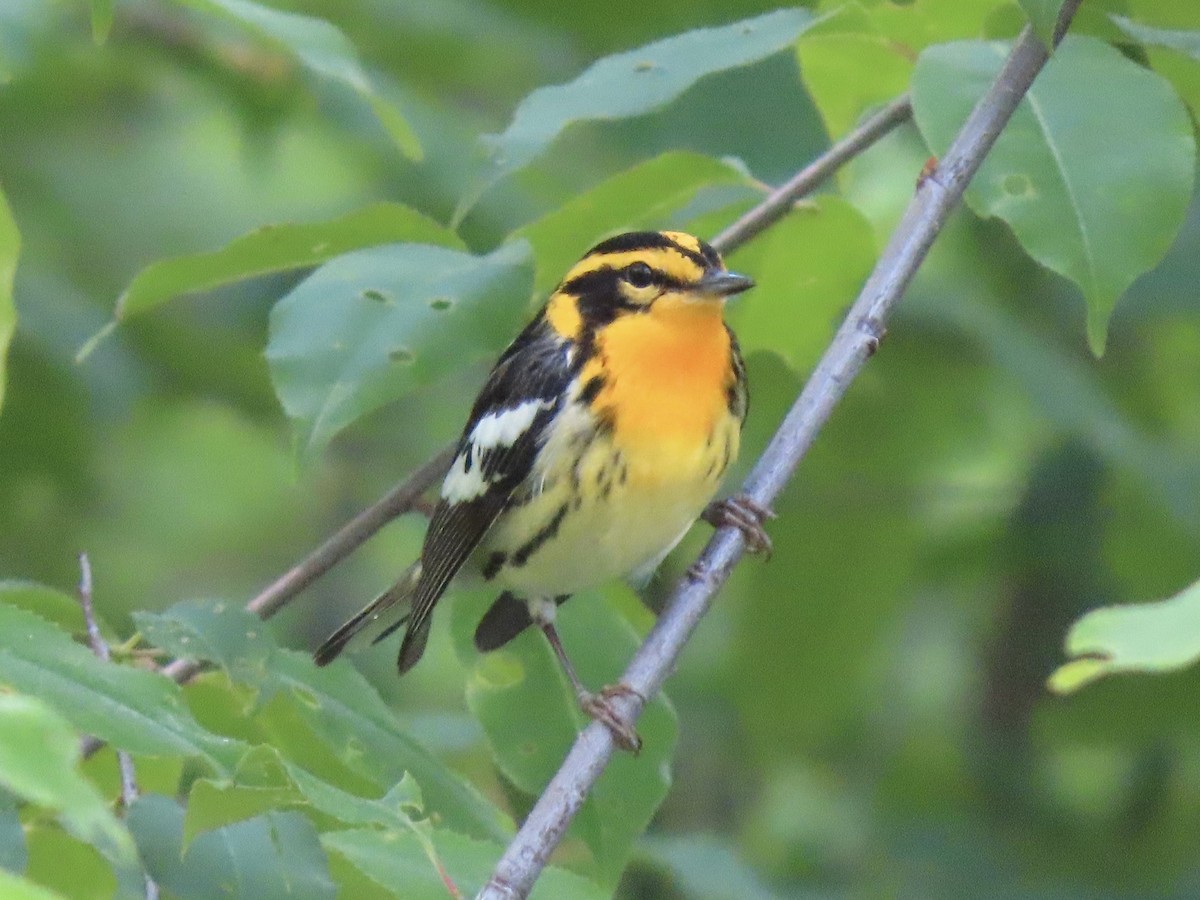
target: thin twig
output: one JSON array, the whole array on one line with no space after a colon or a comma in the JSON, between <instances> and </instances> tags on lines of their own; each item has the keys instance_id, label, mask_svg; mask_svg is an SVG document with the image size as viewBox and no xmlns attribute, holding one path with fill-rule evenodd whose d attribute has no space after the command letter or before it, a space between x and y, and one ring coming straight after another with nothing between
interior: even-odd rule
<instances>
[{"instance_id":1,"label":"thin twig","mask_svg":"<svg viewBox=\"0 0 1200 900\"><path fill-rule=\"evenodd\" d=\"M809 193L831 176L844 164L867 149L887 133L910 118L912 114L911 100L908 94L904 94L868 118L857 128L836 142L824 153L782 185L774 190L763 200L711 240L712 246L723 254L731 252L783 218L798 199Z\"/></svg>"},{"instance_id":2,"label":"thin twig","mask_svg":"<svg viewBox=\"0 0 1200 900\"><path fill-rule=\"evenodd\" d=\"M84 551L79 554L80 578L78 593L90 646L97 657L106 662L110 661L111 655L110 649L100 630L94 607L93 596L93 580L89 557ZM120 773L121 789L121 808L127 811L139 796L139 790L136 780L136 772L129 752L121 750L116 753ZM147 872L143 871L146 900L159 900L159 887Z\"/></svg>"},{"instance_id":3,"label":"thin twig","mask_svg":"<svg viewBox=\"0 0 1200 900\"><path fill-rule=\"evenodd\" d=\"M1029 28L1025 28L988 93L979 102L937 168L919 188L853 307L812 375L744 485L746 496L767 507L782 489L859 370L878 347L888 315L908 285L969 182L1048 58L1048 50ZM515 900L526 896L614 752L614 737L607 725L594 721L581 733L561 767L534 806L479 896L480 900ZM621 721L633 727L646 699L655 696L674 667L684 645L744 550L744 539L736 528L723 528L713 535L696 564L676 587L664 611L621 679L633 690L612 702ZM1066 0L1060 21L1068 25L1081 0Z\"/></svg>"}]
</instances>

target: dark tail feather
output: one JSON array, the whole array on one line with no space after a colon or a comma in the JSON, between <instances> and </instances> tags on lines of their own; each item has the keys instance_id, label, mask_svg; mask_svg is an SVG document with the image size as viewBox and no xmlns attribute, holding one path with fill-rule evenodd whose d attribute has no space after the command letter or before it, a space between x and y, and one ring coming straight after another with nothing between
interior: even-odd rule
<instances>
[{"instance_id":1,"label":"dark tail feather","mask_svg":"<svg viewBox=\"0 0 1200 900\"><path fill-rule=\"evenodd\" d=\"M417 663L425 650L433 617L426 614L420 621L410 624L401 643L397 662L399 674L403 675Z\"/></svg>"},{"instance_id":2,"label":"dark tail feather","mask_svg":"<svg viewBox=\"0 0 1200 900\"><path fill-rule=\"evenodd\" d=\"M487 652L498 649L506 644L527 628L533 624L525 601L517 598L511 592L504 592L497 598L479 623L474 636L475 647L481 652ZM561 605L570 595L564 595L556 598L556 604Z\"/></svg>"},{"instance_id":3,"label":"dark tail feather","mask_svg":"<svg viewBox=\"0 0 1200 900\"><path fill-rule=\"evenodd\" d=\"M397 582L334 632L313 654L316 666L323 666L333 661L360 632L377 623L383 613L395 606L408 603L420 572L420 564L416 563L401 576ZM400 610L397 620L389 624L381 634L374 638L373 643L393 632L409 619L409 609Z\"/></svg>"}]
</instances>

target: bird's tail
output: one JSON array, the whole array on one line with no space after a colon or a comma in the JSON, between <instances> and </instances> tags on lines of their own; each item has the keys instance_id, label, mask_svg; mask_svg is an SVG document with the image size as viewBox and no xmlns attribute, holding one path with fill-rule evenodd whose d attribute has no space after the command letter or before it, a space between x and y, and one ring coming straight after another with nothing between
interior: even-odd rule
<instances>
[{"instance_id":1,"label":"bird's tail","mask_svg":"<svg viewBox=\"0 0 1200 900\"><path fill-rule=\"evenodd\" d=\"M411 608L411 600L421 573L421 564L419 559L403 573L395 583L334 632L314 653L314 661L317 666L323 666L334 660L356 636L365 630L384 623L380 619L390 610L395 608L396 618L389 616L384 628L371 639L371 643L376 643L389 635L408 621Z\"/></svg>"}]
</instances>

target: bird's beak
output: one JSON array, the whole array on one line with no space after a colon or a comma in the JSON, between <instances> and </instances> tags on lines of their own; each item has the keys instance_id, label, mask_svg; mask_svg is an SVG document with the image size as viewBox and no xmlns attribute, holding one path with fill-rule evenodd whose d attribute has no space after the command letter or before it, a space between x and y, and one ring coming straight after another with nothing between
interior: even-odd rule
<instances>
[{"instance_id":1,"label":"bird's beak","mask_svg":"<svg viewBox=\"0 0 1200 900\"><path fill-rule=\"evenodd\" d=\"M754 286L755 282L748 276L724 270L711 270L702 277L697 286L700 291L707 294L721 296L731 296L742 292Z\"/></svg>"}]
</instances>

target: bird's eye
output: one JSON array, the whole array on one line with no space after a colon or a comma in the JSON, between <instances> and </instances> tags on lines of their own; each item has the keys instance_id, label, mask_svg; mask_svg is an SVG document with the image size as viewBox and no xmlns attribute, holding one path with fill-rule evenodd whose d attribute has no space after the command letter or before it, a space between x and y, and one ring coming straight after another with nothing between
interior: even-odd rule
<instances>
[{"instance_id":1,"label":"bird's eye","mask_svg":"<svg viewBox=\"0 0 1200 900\"><path fill-rule=\"evenodd\" d=\"M625 280L634 288L646 288L653 284L655 279L653 271L649 265L643 262L634 262L625 269L624 276Z\"/></svg>"}]
</instances>

